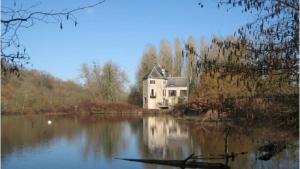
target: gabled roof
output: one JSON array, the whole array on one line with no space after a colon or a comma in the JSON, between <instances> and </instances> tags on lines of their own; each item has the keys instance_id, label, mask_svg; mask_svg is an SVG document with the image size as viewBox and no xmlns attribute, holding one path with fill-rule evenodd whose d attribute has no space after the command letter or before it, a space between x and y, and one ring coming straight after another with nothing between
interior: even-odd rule
<instances>
[{"instance_id":1,"label":"gabled roof","mask_svg":"<svg viewBox=\"0 0 300 169\"><path fill-rule=\"evenodd\" d=\"M166 79L167 75L166 71L164 75L162 68L158 65L155 65L151 71L144 79L150 78L157 79Z\"/></svg>"},{"instance_id":2,"label":"gabled roof","mask_svg":"<svg viewBox=\"0 0 300 169\"><path fill-rule=\"evenodd\" d=\"M186 87L188 86L188 82L187 78L181 77L168 77L167 79L167 83L166 87Z\"/></svg>"}]
</instances>

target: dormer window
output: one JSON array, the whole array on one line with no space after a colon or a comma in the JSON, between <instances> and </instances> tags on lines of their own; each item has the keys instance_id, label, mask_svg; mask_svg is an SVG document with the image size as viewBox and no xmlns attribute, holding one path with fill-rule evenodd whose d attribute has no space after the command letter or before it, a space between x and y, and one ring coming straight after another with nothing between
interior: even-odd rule
<instances>
[{"instance_id":1,"label":"dormer window","mask_svg":"<svg viewBox=\"0 0 300 169\"><path fill-rule=\"evenodd\" d=\"M150 80L150 84L155 84L155 80Z\"/></svg>"}]
</instances>

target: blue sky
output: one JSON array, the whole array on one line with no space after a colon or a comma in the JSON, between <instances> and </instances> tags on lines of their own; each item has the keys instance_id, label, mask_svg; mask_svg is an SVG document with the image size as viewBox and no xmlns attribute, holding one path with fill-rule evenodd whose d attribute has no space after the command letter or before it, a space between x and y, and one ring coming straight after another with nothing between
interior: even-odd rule
<instances>
[{"instance_id":1,"label":"blue sky","mask_svg":"<svg viewBox=\"0 0 300 169\"><path fill-rule=\"evenodd\" d=\"M162 39L168 39L172 44L177 36L183 41L192 35L197 42L202 38L210 39L214 35L225 37L232 34L237 28L251 20L251 16L241 13L239 8L227 12L225 8L218 9L215 1L210 0L204 1L205 7L201 9L198 4L199 0L106 0L105 3L97 7L76 13L79 26L75 27L72 22L64 22L64 30L59 30L59 24L54 24L36 23L32 28L20 30L20 40L24 43L31 58L30 63L27 67L45 71L63 80L72 80L79 81L80 67L81 63L90 63L95 62L101 64L111 60L119 65L128 75L131 84L134 83L137 68L144 49L147 44L154 44L158 46ZM26 7L41 1L41 5L34 9L37 10L55 10L59 11L66 8L73 8L87 4L96 2L96 0L24 0L16 2ZM3 5L12 5L14 1L8 0L2 0Z\"/></svg>"}]
</instances>

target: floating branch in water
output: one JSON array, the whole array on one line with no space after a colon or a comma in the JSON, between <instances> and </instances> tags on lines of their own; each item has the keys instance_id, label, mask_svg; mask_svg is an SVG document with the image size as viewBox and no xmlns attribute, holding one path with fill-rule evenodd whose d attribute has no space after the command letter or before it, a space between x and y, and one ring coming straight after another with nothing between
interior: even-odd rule
<instances>
[{"instance_id":1,"label":"floating branch in water","mask_svg":"<svg viewBox=\"0 0 300 169\"><path fill-rule=\"evenodd\" d=\"M193 158L193 154L192 154L183 160L166 160L148 159L136 159L120 158L116 158L116 159L129 161L145 163L154 164L171 166L183 168L193 168L212 169L229 169L230 167L222 163L215 163L203 162L199 162L194 160L192 161L188 161Z\"/></svg>"},{"instance_id":2,"label":"floating branch in water","mask_svg":"<svg viewBox=\"0 0 300 169\"><path fill-rule=\"evenodd\" d=\"M231 154L213 154L203 155L199 155L193 156L192 160L193 159L199 159L204 160L204 159L208 160L209 158L209 160L220 159L230 159L230 157L233 161L237 156L242 155L244 155L248 153L249 152L242 152L236 153L232 152Z\"/></svg>"}]
</instances>

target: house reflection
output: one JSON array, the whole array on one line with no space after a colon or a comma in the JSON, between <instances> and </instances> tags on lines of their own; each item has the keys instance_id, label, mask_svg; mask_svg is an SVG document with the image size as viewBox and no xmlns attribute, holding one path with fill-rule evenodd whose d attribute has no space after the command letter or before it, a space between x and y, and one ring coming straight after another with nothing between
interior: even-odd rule
<instances>
[{"instance_id":1,"label":"house reflection","mask_svg":"<svg viewBox=\"0 0 300 169\"><path fill-rule=\"evenodd\" d=\"M184 151L184 149L188 149L190 143L189 140L189 136L188 129L186 126L182 126L177 122L174 119L158 117L149 117L144 119L143 120L143 133L144 143L148 148L152 155L154 155L158 157L166 157L168 149L170 148L175 149L179 149Z\"/></svg>"}]
</instances>

